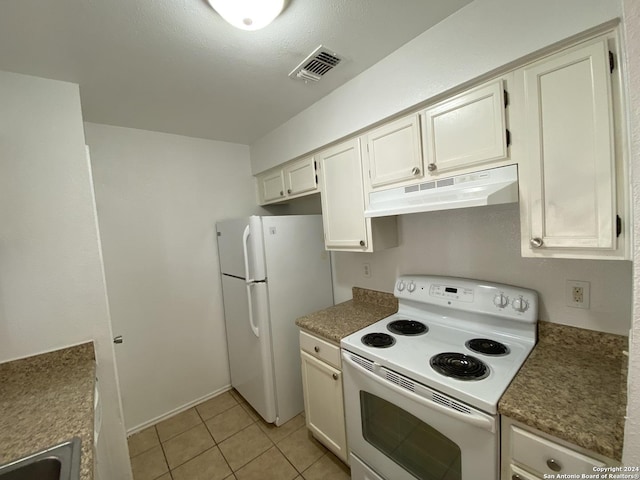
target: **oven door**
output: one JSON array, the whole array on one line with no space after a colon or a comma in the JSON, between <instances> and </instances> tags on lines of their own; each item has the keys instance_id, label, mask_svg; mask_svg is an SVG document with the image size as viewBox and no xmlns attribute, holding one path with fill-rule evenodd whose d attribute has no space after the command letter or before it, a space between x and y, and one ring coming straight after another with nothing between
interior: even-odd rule
<instances>
[{"instance_id":1,"label":"oven door","mask_svg":"<svg viewBox=\"0 0 640 480\"><path fill-rule=\"evenodd\" d=\"M378 475L388 480L498 480L499 467L499 433L497 417L479 411L359 356L343 350L342 358L346 421L350 451ZM353 475L352 480L364 480Z\"/></svg>"}]
</instances>

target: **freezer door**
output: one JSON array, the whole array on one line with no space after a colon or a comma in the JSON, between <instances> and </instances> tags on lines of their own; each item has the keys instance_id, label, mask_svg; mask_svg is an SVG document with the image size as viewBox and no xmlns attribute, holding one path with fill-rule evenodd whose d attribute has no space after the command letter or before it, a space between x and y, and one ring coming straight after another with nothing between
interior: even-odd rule
<instances>
[{"instance_id":1,"label":"freezer door","mask_svg":"<svg viewBox=\"0 0 640 480\"><path fill-rule=\"evenodd\" d=\"M221 221L216 226L221 273L230 275L250 281L258 281L266 279L262 234L262 219L258 216L252 216L243 218Z\"/></svg>"},{"instance_id":2,"label":"freezer door","mask_svg":"<svg viewBox=\"0 0 640 480\"><path fill-rule=\"evenodd\" d=\"M270 348L271 339L268 324L267 297L267 287L265 283L252 283L247 285L243 279L222 274L222 281L226 331L231 379L232 385L269 424L275 421L276 415L273 370ZM249 301L253 312L251 321L249 313Z\"/></svg>"}]
</instances>

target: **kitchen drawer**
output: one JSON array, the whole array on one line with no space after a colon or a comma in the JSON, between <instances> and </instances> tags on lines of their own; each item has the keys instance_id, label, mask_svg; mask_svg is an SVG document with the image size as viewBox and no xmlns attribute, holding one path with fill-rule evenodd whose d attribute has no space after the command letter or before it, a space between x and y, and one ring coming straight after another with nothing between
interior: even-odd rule
<instances>
[{"instance_id":1,"label":"kitchen drawer","mask_svg":"<svg viewBox=\"0 0 640 480\"><path fill-rule=\"evenodd\" d=\"M545 474L569 473L574 474L593 474L595 466L605 466L603 462L582 454L512 425L511 436L511 457L512 461L537 474L541 477Z\"/></svg>"},{"instance_id":2,"label":"kitchen drawer","mask_svg":"<svg viewBox=\"0 0 640 480\"><path fill-rule=\"evenodd\" d=\"M540 477L535 476L511 464L508 479L504 480L541 480Z\"/></svg>"},{"instance_id":3,"label":"kitchen drawer","mask_svg":"<svg viewBox=\"0 0 640 480\"><path fill-rule=\"evenodd\" d=\"M339 346L333 344L305 332L301 331L300 334L300 345L301 349L329 364L341 370L340 350Z\"/></svg>"}]
</instances>

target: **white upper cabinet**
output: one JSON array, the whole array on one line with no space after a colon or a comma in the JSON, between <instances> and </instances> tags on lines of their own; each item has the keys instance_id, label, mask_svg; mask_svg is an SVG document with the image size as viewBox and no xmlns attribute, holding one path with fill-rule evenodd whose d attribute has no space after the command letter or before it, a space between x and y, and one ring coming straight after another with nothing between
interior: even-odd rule
<instances>
[{"instance_id":1,"label":"white upper cabinet","mask_svg":"<svg viewBox=\"0 0 640 480\"><path fill-rule=\"evenodd\" d=\"M363 138L367 151L367 160L364 167L364 176L370 190L374 190L380 187L385 187L391 184L395 186L406 181L412 182L423 178L423 165L420 132L420 119L417 113L386 124L372 130L366 134Z\"/></svg>"},{"instance_id":2,"label":"white upper cabinet","mask_svg":"<svg viewBox=\"0 0 640 480\"><path fill-rule=\"evenodd\" d=\"M288 164L284 167L284 173L285 183L287 190L287 195L292 196L315 191L317 190L317 178L314 157L307 157Z\"/></svg>"},{"instance_id":3,"label":"white upper cabinet","mask_svg":"<svg viewBox=\"0 0 640 480\"><path fill-rule=\"evenodd\" d=\"M435 175L500 160L508 159L507 138L505 112L505 95L502 78L462 93L428 108L423 114L423 133L425 145L425 161L429 175Z\"/></svg>"},{"instance_id":4,"label":"white upper cabinet","mask_svg":"<svg viewBox=\"0 0 640 480\"><path fill-rule=\"evenodd\" d=\"M324 150L315 156L320 172L322 210L326 249L331 250L372 252L376 249L382 249L397 246L397 225L395 217L372 219L364 217L365 200L362 171L362 157L359 137L355 138Z\"/></svg>"},{"instance_id":5,"label":"white upper cabinet","mask_svg":"<svg viewBox=\"0 0 640 480\"><path fill-rule=\"evenodd\" d=\"M322 151L316 157L320 165L322 189L321 197L325 240L325 244L328 249L366 250L369 239L364 214L364 194L362 178L360 140L356 138Z\"/></svg>"},{"instance_id":6,"label":"white upper cabinet","mask_svg":"<svg viewBox=\"0 0 640 480\"><path fill-rule=\"evenodd\" d=\"M283 170L279 168L275 170L266 172L257 176L260 204L264 204L283 200L285 196L285 187Z\"/></svg>"},{"instance_id":7,"label":"white upper cabinet","mask_svg":"<svg viewBox=\"0 0 640 480\"><path fill-rule=\"evenodd\" d=\"M516 71L516 79L524 102L523 125L526 160L521 166L520 180L521 194L522 256L543 256L577 258L624 258L624 251L617 237L617 215L616 164L622 164L616 158L614 127L613 79L618 75L611 72L608 41L603 37L551 56Z\"/></svg>"},{"instance_id":8,"label":"white upper cabinet","mask_svg":"<svg viewBox=\"0 0 640 480\"><path fill-rule=\"evenodd\" d=\"M316 169L316 165L313 157L309 156L301 159L290 162L274 169L269 170L256 176L257 180L259 203L262 205L285 201L294 198L314 193L318 190L318 183Z\"/></svg>"}]
</instances>

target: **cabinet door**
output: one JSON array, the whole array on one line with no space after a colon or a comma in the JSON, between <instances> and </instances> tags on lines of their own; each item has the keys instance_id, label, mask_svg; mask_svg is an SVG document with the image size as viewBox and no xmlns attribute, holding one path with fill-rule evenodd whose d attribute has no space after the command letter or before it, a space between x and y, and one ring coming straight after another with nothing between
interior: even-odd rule
<instances>
[{"instance_id":1,"label":"cabinet door","mask_svg":"<svg viewBox=\"0 0 640 480\"><path fill-rule=\"evenodd\" d=\"M366 135L365 140L367 146L368 160L368 175L371 189L408 180L416 180L423 177L423 167L420 137L420 128L419 115L415 114L410 116L391 122L373 130Z\"/></svg>"},{"instance_id":2,"label":"cabinet door","mask_svg":"<svg viewBox=\"0 0 640 480\"><path fill-rule=\"evenodd\" d=\"M342 379L342 372L334 368L301 350L304 400L305 404L305 416L307 426L318 439L342 460L347 461L348 452L346 442L346 428L344 414Z\"/></svg>"},{"instance_id":3,"label":"cabinet door","mask_svg":"<svg viewBox=\"0 0 640 480\"><path fill-rule=\"evenodd\" d=\"M360 145L359 139L353 139L325 150L317 155L320 167L322 189L321 197L326 249L336 248L350 250L365 250L368 244L367 227L364 215L364 197L362 175L362 165Z\"/></svg>"},{"instance_id":4,"label":"cabinet door","mask_svg":"<svg viewBox=\"0 0 640 480\"><path fill-rule=\"evenodd\" d=\"M258 186L260 194L260 199L262 204L284 199L285 192L284 175L282 169L278 169L276 170L267 172L258 176Z\"/></svg>"},{"instance_id":5,"label":"cabinet door","mask_svg":"<svg viewBox=\"0 0 640 480\"><path fill-rule=\"evenodd\" d=\"M426 110L424 114L424 133L426 148L425 161L428 165L428 171L434 174L498 160L506 159L508 155L506 133L504 88L502 80L497 80L464 93Z\"/></svg>"},{"instance_id":6,"label":"cabinet door","mask_svg":"<svg viewBox=\"0 0 640 480\"><path fill-rule=\"evenodd\" d=\"M284 167L284 173L287 189L287 194L291 196L313 191L317 189L317 180L314 157L308 157L294 162Z\"/></svg>"},{"instance_id":7,"label":"cabinet door","mask_svg":"<svg viewBox=\"0 0 640 480\"><path fill-rule=\"evenodd\" d=\"M522 82L524 90L526 147L528 156L522 181L526 183L529 224L527 233L523 227L523 242L529 242L528 249L616 249L615 157L614 153L611 90L608 50L606 39L594 43L555 55L521 69L517 78Z\"/></svg>"}]
</instances>

